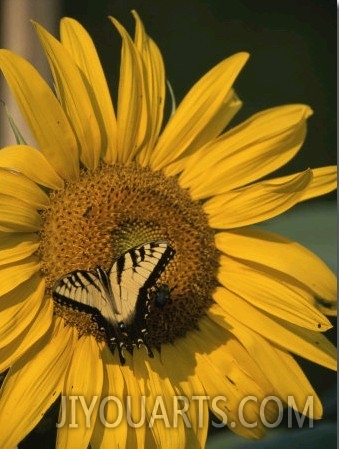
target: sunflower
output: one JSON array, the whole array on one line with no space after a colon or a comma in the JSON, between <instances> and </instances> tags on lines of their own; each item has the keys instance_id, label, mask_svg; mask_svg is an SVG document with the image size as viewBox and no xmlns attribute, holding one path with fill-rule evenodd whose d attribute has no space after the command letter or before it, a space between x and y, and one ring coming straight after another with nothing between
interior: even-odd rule
<instances>
[{"instance_id":1,"label":"sunflower","mask_svg":"<svg viewBox=\"0 0 339 449\"><path fill-rule=\"evenodd\" d=\"M297 355L335 370L335 349L321 333L332 326L323 313L335 314L335 276L317 256L291 240L250 226L276 216L300 202L335 189L336 167L323 167L269 180L261 179L286 163L298 152L306 135L306 121L313 111L303 104L279 106L259 113L225 132L224 130L242 105L232 86L249 55L240 52L224 60L207 73L193 86L163 127L166 82L162 56L153 40L148 36L137 14L133 12L136 23L134 40L116 19L110 18L122 38L122 45L117 102L115 109L93 41L79 23L69 18L62 19L60 42L35 23L54 78L54 93L26 60L7 50L0 51L0 67L36 140L36 147L25 144L9 146L0 151L1 176L0 241L1 272L0 293L0 372L7 372L0 394L0 447L12 449L32 430L59 396L61 403L56 446L62 448L164 447L183 448L205 447L210 411L241 436L259 439L280 413L279 400L303 412L316 419L322 416L321 402L293 356ZM175 250L175 255L167 261L158 281L147 291L148 312L145 316L147 343L127 347L120 337L121 353L108 345L107 337L89 310L54 300L53 286L68 273L81 270L89 275L98 265L104 271L134 247L161 241ZM312 407L305 407L307 397L312 397ZM265 405L265 420L260 418Z\"/></svg>"}]
</instances>

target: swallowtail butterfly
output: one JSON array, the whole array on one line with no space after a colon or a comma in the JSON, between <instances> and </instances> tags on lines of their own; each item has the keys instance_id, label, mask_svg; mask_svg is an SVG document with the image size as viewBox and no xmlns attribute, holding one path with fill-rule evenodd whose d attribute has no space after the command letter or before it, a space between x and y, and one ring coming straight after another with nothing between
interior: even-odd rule
<instances>
[{"instance_id":1,"label":"swallowtail butterfly","mask_svg":"<svg viewBox=\"0 0 339 449\"><path fill-rule=\"evenodd\" d=\"M53 290L53 299L62 305L81 311L87 312L97 324L100 330L105 333L107 343L112 352L117 348L122 365L125 361L122 351L125 347L130 353L135 346L145 345L151 358L153 354L147 344L147 318L150 308L150 300L149 289L154 288L159 277L173 257L175 252L166 241L157 241L155 242L148 242L129 250L116 259L108 271L97 265L94 271L76 270L61 277L55 284Z\"/></svg>"}]
</instances>

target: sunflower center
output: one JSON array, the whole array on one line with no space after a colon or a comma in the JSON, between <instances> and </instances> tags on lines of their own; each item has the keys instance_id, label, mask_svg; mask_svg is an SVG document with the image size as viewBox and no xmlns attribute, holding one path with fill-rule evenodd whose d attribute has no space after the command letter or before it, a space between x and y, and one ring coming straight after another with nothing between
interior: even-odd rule
<instances>
[{"instance_id":1,"label":"sunflower center","mask_svg":"<svg viewBox=\"0 0 339 449\"><path fill-rule=\"evenodd\" d=\"M161 172L156 172L135 164L107 166L103 164L93 172L83 171L78 181L68 183L63 190L52 192L50 206L43 214L43 227L41 233L40 257L42 261L42 271L47 283L47 291L51 293L55 282L66 274L76 270L92 271L97 265L108 271L114 260L130 249L147 242L166 241L175 251L175 256L168 264L150 295L150 309L147 317L148 343L151 347L160 347L162 343L171 342L197 326L197 322L212 302L212 293L216 286L216 275L218 260L218 253L214 245L214 236L201 205L190 198L189 193L180 187L175 178L168 178ZM99 340L104 338L87 314L56 303L55 313L62 316L69 325L77 326L80 335L93 334Z\"/></svg>"}]
</instances>

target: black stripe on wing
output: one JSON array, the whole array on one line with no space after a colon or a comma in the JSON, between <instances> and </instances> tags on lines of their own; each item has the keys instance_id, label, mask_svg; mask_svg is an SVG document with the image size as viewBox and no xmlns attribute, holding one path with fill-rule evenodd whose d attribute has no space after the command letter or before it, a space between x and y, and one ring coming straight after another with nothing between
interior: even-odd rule
<instances>
[{"instance_id":1,"label":"black stripe on wing","mask_svg":"<svg viewBox=\"0 0 339 449\"><path fill-rule=\"evenodd\" d=\"M152 242L148 245L150 245L150 250L154 259L157 254L160 256L158 261L143 288L149 288L155 285L156 282L161 275L164 271L170 261L174 256L175 250L164 241L163 242ZM160 248L164 248L164 252L160 252Z\"/></svg>"},{"instance_id":2,"label":"black stripe on wing","mask_svg":"<svg viewBox=\"0 0 339 449\"><path fill-rule=\"evenodd\" d=\"M59 279L54 286L52 293L54 300L62 306L66 306L72 309L89 314L96 323L101 331L106 331L106 324L107 322L98 309L91 304L91 300L87 297L91 294L90 290L94 290L101 294L102 292L99 282L100 282L96 275L90 272L83 270L77 270L66 275ZM76 299L80 295L82 300L80 301Z\"/></svg>"},{"instance_id":3,"label":"black stripe on wing","mask_svg":"<svg viewBox=\"0 0 339 449\"><path fill-rule=\"evenodd\" d=\"M58 297L62 297L66 300L71 300L75 301L75 299L80 293L86 300L86 296L92 288L101 294L102 290L99 277L94 274L88 271L82 270L77 270L67 274L59 279L55 284L53 288L53 296L58 294ZM85 305L88 302L84 301Z\"/></svg>"},{"instance_id":4,"label":"black stripe on wing","mask_svg":"<svg viewBox=\"0 0 339 449\"><path fill-rule=\"evenodd\" d=\"M94 306L93 298L81 302L73 299L79 290L84 298L94 290L101 294L104 293L103 289L107 288L107 280L107 276L102 268L97 267L98 276L94 273L83 270L79 270L69 273L58 280L54 286L52 294L55 301L62 306L65 306L79 312L84 312L91 317L91 320L97 324L98 330L105 335L105 339L112 352L114 352L114 348L118 348L120 360L124 364L124 359L122 355L121 349L128 346L125 343L125 339L119 330L118 323L115 327L107 321L98 308ZM101 289L101 284L103 284Z\"/></svg>"},{"instance_id":5,"label":"black stripe on wing","mask_svg":"<svg viewBox=\"0 0 339 449\"><path fill-rule=\"evenodd\" d=\"M153 242L148 242L129 250L117 260L110 270L110 274L116 271L116 281L119 286L123 282L124 274L128 274L128 270L132 270L132 272L142 275L143 281L139 286L140 289L148 289L153 286L154 286L157 280L163 272L168 264L175 254L175 250L165 241L157 241Z\"/></svg>"},{"instance_id":6,"label":"black stripe on wing","mask_svg":"<svg viewBox=\"0 0 339 449\"><path fill-rule=\"evenodd\" d=\"M98 309L85 303L80 302L69 298L53 290L53 298L59 305L66 306L72 309L80 312L84 312L91 316L98 325L101 331L106 331L106 324L107 322Z\"/></svg>"}]
</instances>

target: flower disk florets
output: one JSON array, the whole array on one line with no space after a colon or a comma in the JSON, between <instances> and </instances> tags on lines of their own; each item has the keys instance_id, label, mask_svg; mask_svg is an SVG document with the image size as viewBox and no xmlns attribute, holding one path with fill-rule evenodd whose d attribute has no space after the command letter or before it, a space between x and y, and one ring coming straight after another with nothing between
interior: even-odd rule
<instances>
[{"instance_id":1,"label":"flower disk florets","mask_svg":"<svg viewBox=\"0 0 339 449\"><path fill-rule=\"evenodd\" d=\"M196 327L198 320L205 312L212 302L212 294L216 286L216 275L218 263L218 254L214 244L214 236L201 205L191 200L188 192L180 188L175 178L168 178L161 172L156 172L135 164L110 166L102 164L96 171L82 171L78 181L68 183L64 189L51 193L51 205L43 214L44 225L41 234L40 256L42 261L42 270L47 282L47 287L50 292L55 282L62 276L74 270L92 270L98 265L108 270L116 258L126 251L138 245L151 241L165 240L177 251L174 259L170 262L157 284L169 286L171 299L164 307L157 307L151 300L151 308L148 320L148 340L151 346L160 347L162 343L170 342ZM56 305L56 313L61 314L70 325L77 325L80 334L97 334L84 315L78 321L74 311Z\"/></svg>"}]
</instances>

